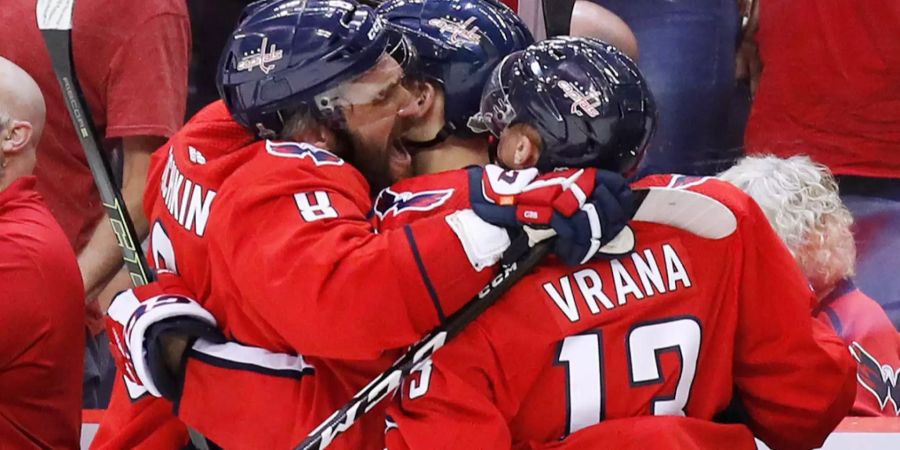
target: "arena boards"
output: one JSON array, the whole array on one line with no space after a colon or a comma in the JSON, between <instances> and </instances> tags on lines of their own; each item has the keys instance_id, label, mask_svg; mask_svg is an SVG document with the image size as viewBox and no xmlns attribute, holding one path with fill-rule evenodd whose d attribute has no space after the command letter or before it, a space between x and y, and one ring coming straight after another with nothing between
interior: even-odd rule
<instances>
[{"instance_id":1,"label":"arena boards","mask_svg":"<svg viewBox=\"0 0 900 450\"><path fill-rule=\"evenodd\" d=\"M827 440L823 450L869 450L900 449L900 420L888 418L859 418L851 417L844 420ZM97 430L104 410L84 410L82 427L81 448L87 450ZM757 445L760 450L768 450L767 446L757 441Z\"/></svg>"}]
</instances>

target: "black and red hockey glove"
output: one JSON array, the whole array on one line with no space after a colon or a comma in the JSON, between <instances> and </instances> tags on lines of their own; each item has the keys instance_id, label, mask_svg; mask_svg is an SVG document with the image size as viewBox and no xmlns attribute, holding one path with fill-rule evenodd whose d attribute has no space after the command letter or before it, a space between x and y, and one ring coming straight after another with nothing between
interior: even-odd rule
<instances>
[{"instance_id":1,"label":"black and red hockey glove","mask_svg":"<svg viewBox=\"0 0 900 450\"><path fill-rule=\"evenodd\" d=\"M499 226L525 229L533 243L557 235L554 252L564 262L571 265L583 264L597 254L616 255L631 252L634 244L633 238L617 240L616 248L602 248L623 232L632 233L625 227L635 212L635 199L627 181L619 174L592 168L576 169L565 169L539 175L536 169L518 170L507 170L495 165L469 168L470 189L473 212L484 221Z\"/></svg>"}]
</instances>

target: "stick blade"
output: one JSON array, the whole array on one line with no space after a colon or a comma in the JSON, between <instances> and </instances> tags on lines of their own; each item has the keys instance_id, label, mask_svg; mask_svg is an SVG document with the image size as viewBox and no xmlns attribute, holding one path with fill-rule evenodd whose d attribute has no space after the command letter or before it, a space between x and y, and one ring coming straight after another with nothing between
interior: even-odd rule
<instances>
[{"instance_id":1,"label":"stick blade","mask_svg":"<svg viewBox=\"0 0 900 450\"><path fill-rule=\"evenodd\" d=\"M36 16L39 30L72 30L72 21L74 0L38 0L36 7Z\"/></svg>"},{"instance_id":2,"label":"stick blade","mask_svg":"<svg viewBox=\"0 0 900 450\"><path fill-rule=\"evenodd\" d=\"M715 240L724 238L732 234L737 229L737 219L732 211L728 207L716 200L700 193L683 189L656 187L651 187L633 219L637 221L652 222L672 226L705 238Z\"/></svg>"}]
</instances>

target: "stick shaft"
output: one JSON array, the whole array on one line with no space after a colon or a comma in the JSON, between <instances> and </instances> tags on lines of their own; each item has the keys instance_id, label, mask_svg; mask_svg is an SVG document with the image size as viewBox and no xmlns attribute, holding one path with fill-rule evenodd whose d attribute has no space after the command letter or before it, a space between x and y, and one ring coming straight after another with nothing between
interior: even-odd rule
<instances>
[{"instance_id":1,"label":"stick shaft","mask_svg":"<svg viewBox=\"0 0 900 450\"><path fill-rule=\"evenodd\" d=\"M113 173L107 154L103 152L98 140L94 125L75 73L71 48L72 15L74 0L38 0L36 11L37 19L67 108L80 143L83 149L103 205L123 255L123 261L134 286L144 285L153 280L154 276L141 248L139 239L119 188L115 185ZM199 450L209 450L206 439L198 432L188 427L191 442Z\"/></svg>"},{"instance_id":2,"label":"stick shaft","mask_svg":"<svg viewBox=\"0 0 900 450\"><path fill-rule=\"evenodd\" d=\"M310 433L304 441L294 448L297 450L323 450L337 437L358 421L362 416L387 398L400 387L403 378L420 365L431 359L432 355L448 341L463 331L467 326L504 295L517 282L535 268L549 251L551 244L548 240L536 245L519 261L513 263L506 267L471 301L464 307L449 317L444 325L431 332L413 346L389 368L356 394L351 400Z\"/></svg>"},{"instance_id":3,"label":"stick shaft","mask_svg":"<svg viewBox=\"0 0 900 450\"><path fill-rule=\"evenodd\" d=\"M87 111L83 96L72 65L70 30L41 30L43 34L62 93L65 102L97 187L104 208L123 254L123 260L135 287L145 284L154 278L140 246L140 242L120 192L115 184L110 162L98 143L91 117Z\"/></svg>"}]
</instances>

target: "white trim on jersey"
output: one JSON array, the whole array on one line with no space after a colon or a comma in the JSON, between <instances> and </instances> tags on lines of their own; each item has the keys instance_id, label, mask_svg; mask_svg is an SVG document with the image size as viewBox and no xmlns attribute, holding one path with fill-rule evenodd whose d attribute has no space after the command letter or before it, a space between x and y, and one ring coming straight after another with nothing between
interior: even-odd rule
<instances>
[{"instance_id":1,"label":"white trim on jersey","mask_svg":"<svg viewBox=\"0 0 900 450\"><path fill-rule=\"evenodd\" d=\"M241 367L251 370L258 368L265 372L277 372L287 374L292 374L297 377L314 371L314 367L306 362L302 356L297 356L281 353L275 353L261 348L242 345L232 342L220 343L213 343L202 338L197 340L191 348L195 352L207 356L230 367ZM209 358L200 358L209 362Z\"/></svg>"}]
</instances>

